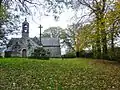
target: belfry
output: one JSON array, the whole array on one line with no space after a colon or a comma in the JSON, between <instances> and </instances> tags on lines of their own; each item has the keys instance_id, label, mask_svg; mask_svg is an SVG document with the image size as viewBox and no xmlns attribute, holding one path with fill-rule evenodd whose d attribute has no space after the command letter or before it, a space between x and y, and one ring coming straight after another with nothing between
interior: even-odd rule
<instances>
[{"instance_id":1,"label":"belfry","mask_svg":"<svg viewBox=\"0 0 120 90\"><path fill-rule=\"evenodd\" d=\"M28 24L26 17L25 20L22 24L22 38L30 37L29 36L29 22Z\"/></svg>"}]
</instances>

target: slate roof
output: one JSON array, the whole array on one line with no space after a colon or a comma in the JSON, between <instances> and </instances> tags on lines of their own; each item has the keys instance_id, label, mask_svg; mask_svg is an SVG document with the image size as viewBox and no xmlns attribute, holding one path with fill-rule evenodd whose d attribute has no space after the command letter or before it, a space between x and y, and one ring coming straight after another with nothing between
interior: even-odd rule
<instances>
[{"instance_id":1,"label":"slate roof","mask_svg":"<svg viewBox=\"0 0 120 90\"><path fill-rule=\"evenodd\" d=\"M18 43L18 44L22 46L26 46L26 42L30 42L33 46L34 43L37 47L37 43L36 45L32 40L28 38L29 39L19 38L13 38L9 41L8 46L10 46L16 43L17 41Z\"/></svg>"},{"instance_id":2,"label":"slate roof","mask_svg":"<svg viewBox=\"0 0 120 90\"><path fill-rule=\"evenodd\" d=\"M56 46L60 46L59 39L57 38L41 38L41 43L42 41L43 46L54 46L52 47ZM36 37L32 38L31 38L35 43L39 44L39 39Z\"/></svg>"},{"instance_id":3,"label":"slate roof","mask_svg":"<svg viewBox=\"0 0 120 90\"><path fill-rule=\"evenodd\" d=\"M33 46L38 46L39 44L39 39L36 37L32 38L28 38L28 39L22 38L12 38L9 42L7 46L7 48L8 46L7 51L13 51L13 47L16 43L17 41L18 43L18 44L21 48L26 47L27 47L28 43L27 45L29 39L30 45L31 44ZM43 46L50 47L59 47L60 46L59 39L57 38L41 38L41 43L42 41ZM26 44L26 42L27 42L27 43Z\"/></svg>"},{"instance_id":4,"label":"slate roof","mask_svg":"<svg viewBox=\"0 0 120 90\"><path fill-rule=\"evenodd\" d=\"M29 38L25 39L26 38L12 38L7 45L8 49L7 47L7 51L14 51L14 45L15 47L17 43L19 47L22 48L28 47L28 43L30 43L31 46L38 46L36 43Z\"/></svg>"},{"instance_id":5,"label":"slate roof","mask_svg":"<svg viewBox=\"0 0 120 90\"><path fill-rule=\"evenodd\" d=\"M59 41L59 39L57 38L42 38L41 41L44 47L45 46L60 46Z\"/></svg>"},{"instance_id":6,"label":"slate roof","mask_svg":"<svg viewBox=\"0 0 120 90\"><path fill-rule=\"evenodd\" d=\"M4 52L6 49L7 48L0 48L0 52Z\"/></svg>"},{"instance_id":7,"label":"slate roof","mask_svg":"<svg viewBox=\"0 0 120 90\"><path fill-rule=\"evenodd\" d=\"M12 48L13 47L8 47L6 51L8 52L9 51L13 51Z\"/></svg>"}]
</instances>

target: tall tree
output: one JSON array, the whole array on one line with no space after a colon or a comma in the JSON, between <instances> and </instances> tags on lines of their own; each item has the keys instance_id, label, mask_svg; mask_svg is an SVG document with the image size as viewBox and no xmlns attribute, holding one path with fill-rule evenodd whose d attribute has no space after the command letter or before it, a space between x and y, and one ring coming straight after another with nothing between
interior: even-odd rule
<instances>
[{"instance_id":1,"label":"tall tree","mask_svg":"<svg viewBox=\"0 0 120 90\"><path fill-rule=\"evenodd\" d=\"M17 33L19 32L17 32L19 28L19 23L20 19L19 21L19 15L16 14L11 12L12 10L6 8L5 6L1 5L0 10L0 43L1 45L6 43L7 39L7 35L8 37L9 35L14 33L12 32Z\"/></svg>"},{"instance_id":2,"label":"tall tree","mask_svg":"<svg viewBox=\"0 0 120 90\"><path fill-rule=\"evenodd\" d=\"M115 57L115 49L114 51L115 47L115 40L119 37L120 33L120 29L119 31L120 25L119 26L120 20L120 3L116 2L115 1L114 6L108 13L107 11L107 16L106 21L107 25L106 25L108 29L108 32L107 30L109 38L108 39L110 42L110 49L111 47L110 55L111 59L114 59Z\"/></svg>"},{"instance_id":3,"label":"tall tree","mask_svg":"<svg viewBox=\"0 0 120 90\"><path fill-rule=\"evenodd\" d=\"M110 40L108 37L109 35L111 38L111 48L113 52L114 46L114 39L117 34L118 34L119 30L118 31L119 21L119 17L118 19L119 14L119 10L120 9L116 10L115 11L114 4L116 1L117 0L67 0L69 1L64 0L60 1L60 2L56 0L55 1L56 3L57 1L59 6L61 4L58 3L61 3L61 2L65 4L66 6L71 8L77 11L81 10L81 7L89 8L87 9L90 11L89 15L92 20L94 25L93 25L94 27L92 31L94 32L94 37L92 45L94 53L94 56L97 58L108 58L108 44ZM111 13L109 18L108 13L112 8L114 14ZM77 41L79 42L79 37ZM89 22L90 21L86 22L89 23ZM80 44L76 45L79 46L79 45ZM52 4L54 4L53 2ZM119 6L118 4L117 6ZM117 25L117 29L116 27Z\"/></svg>"},{"instance_id":4,"label":"tall tree","mask_svg":"<svg viewBox=\"0 0 120 90\"><path fill-rule=\"evenodd\" d=\"M88 0L78 0L77 2L79 3L76 3L84 6L90 9L91 11L91 15L95 17L94 18L96 29L96 37L97 37L94 45L96 46L94 46L96 51L96 56L95 54L96 58L106 58L107 56L107 40L106 36L107 36L105 28L105 22L106 12L109 10L107 10L109 5L109 1L107 0L90 0L92 1Z\"/></svg>"},{"instance_id":5,"label":"tall tree","mask_svg":"<svg viewBox=\"0 0 120 90\"><path fill-rule=\"evenodd\" d=\"M2 5L0 7L0 41L1 41L2 41L5 35L4 34L4 28L2 26L4 23L6 19L6 15L7 16L5 7ZM0 45L1 43L3 42L0 42Z\"/></svg>"},{"instance_id":6,"label":"tall tree","mask_svg":"<svg viewBox=\"0 0 120 90\"><path fill-rule=\"evenodd\" d=\"M61 31L64 30L62 28L58 27L51 27L45 30L44 31L42 35L42 37L47 37L56 38L60 38Z\"/></svg>"}]
</instances>

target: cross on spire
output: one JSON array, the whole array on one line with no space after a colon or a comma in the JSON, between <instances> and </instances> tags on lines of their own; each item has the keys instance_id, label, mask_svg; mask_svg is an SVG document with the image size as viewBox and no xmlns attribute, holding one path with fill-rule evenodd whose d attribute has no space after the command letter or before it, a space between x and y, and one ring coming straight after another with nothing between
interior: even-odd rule
<instances>
[{"instance_id":1,"label":"cross on spire","mask_svg":"<svg viewBox=\"0 0 120 90\"><path fill-rule=\"evenodd\" d=\"M40 23L39 29L40 27L40 45L42 45L41 40L41 29L43 28L41 24Z\"/></svg>"}]
</instances>

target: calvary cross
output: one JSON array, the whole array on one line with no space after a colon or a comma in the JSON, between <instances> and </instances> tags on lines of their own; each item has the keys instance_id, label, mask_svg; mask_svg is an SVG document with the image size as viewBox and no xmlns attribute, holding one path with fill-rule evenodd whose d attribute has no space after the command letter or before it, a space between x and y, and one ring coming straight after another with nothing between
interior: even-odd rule
<instances>
[{"instance_id":1,"label":"calvary cross","mask_svg":"<svg viewBox=\"0 0 120 90\"><path fill-rule=\"evenodd\" d=\"M42 25L39 26L40 30L40 45L42 45L41 40L41 29L43 28Z\"/></svg>"}]
</instances>

